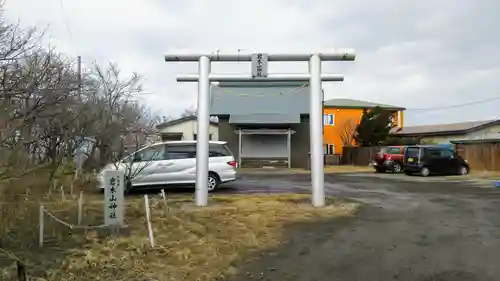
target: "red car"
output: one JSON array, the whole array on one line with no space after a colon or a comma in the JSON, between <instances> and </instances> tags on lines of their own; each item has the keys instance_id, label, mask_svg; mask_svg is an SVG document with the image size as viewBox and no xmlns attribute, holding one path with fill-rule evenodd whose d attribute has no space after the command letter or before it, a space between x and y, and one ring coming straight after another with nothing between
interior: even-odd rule
<instances>
[{"instance_id":1,"label":"red car","mask_svg":"<svg viewBox=\"0 0 500 281\"><path fill-rule=\"evenodd\" d=\"M402 172L403 163L404 155L404 146L390 146L386 147L382 147L379 153L377 153L374 160L373 160L371 165L373 166L376 172L381 173L389 171L396 173Z\"/></svg>"}]
</instances>

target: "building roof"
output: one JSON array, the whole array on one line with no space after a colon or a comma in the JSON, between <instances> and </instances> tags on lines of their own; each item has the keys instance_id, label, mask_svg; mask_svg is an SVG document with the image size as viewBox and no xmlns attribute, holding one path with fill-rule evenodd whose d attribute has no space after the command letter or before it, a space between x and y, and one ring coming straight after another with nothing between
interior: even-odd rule
<instances>
[{"instance_id":1,"label":"building roof","mask_svg":"<svg viewBox=\"0 0 500 281\"><path fill-rule=\"evenodd\" d=\"M309 90L307 86L294 83L249 82L247 83L221 83L218 85L212 85L211 90L211 97L210 114L218 116L225 115L231 116L233 120L238 123L256 124L269 123L267 124L288 122L290 120L300 120L300 114L309 114Z\"/></svg>"},{"instance_id":2,"label":"building roof","mask_svg":"<svg viewBox=\"0 0 500 281\"><path fill-rule=\"evenodd\" d=\"M441 135L450 135L463 134L467 133L484 128L488 126L500 124L500 119L495 120L472 121L456 123L415 126L406 127L396 130L392 132L393 135L402 136L418 136Z\"/></svg>"},{"instance_id":3,"label":"building roof","mask_svg":"<svg viewBox=\"0 0 500 281\"><path fill-rule=\"evenodd\" d=\"M300 114L292 114L288 115L282 114L251 114L247 115L237 114L232 114L229 119L229 123L234 124L296 124L300 123Z\"/></svg>"},{"instance_id":4,"label":"building roof","mask_svg":"<svg viewBox=\"0 0 500 281\"><path fill-rule=\"evenodd\" d=\"M406 110L406 108L398 106L383 104L366 101L357 100L351 99L346 99L343 98L339 99L332 99L324 101L324 107L343 108L372 108L377 107L377 106L385 109L402 110Z\"/></svg>"},{"instance_id":5,"label":"building roof","mask_svg":"<svg viewBox=\"0 0 500 281\"><path fill-rule=\"evenodd\" d=\"M187 117L183 117L165 122L161 123L156 126L157 129L159 129L171 126L185 122L190 121L196 121L198 117L194 116L185 116ZM216 126L218 125L216 121L210 120L210 124Z\"/></svg>"}]
</instances>

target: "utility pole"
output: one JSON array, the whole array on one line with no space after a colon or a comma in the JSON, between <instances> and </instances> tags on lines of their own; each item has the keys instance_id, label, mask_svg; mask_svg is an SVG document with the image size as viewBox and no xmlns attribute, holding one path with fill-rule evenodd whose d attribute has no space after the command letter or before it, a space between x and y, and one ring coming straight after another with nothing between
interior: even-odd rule
<instances>
[{"instance_id":1,"label":"utility pole","mask_svg":"<svg viewBox=\"0 0 500 281\"><path fill-rule=\"evenodd\" d=\"M82 77L81 66L82 68L81 61L81 56L78 56L77 59L77 66L78 86L78 94L80 101L81 99L81 95L82 81Z\"/></svg>"},{"instance_id":2,"label":"utility pole","mask_svg":"<svg viewBox=\"0 0 500 281\"><path fill-rule=\"evenodd\" d=\"M82 164L82 145L84 141L84 136L81 136L81 138L79 142L77 142L76 155L76 166L74 179L75 181L78 179ZM81 60L81 56L77 56L77 87L78 97L78 101L80 104L82 100L81 93L82 83ZM79 131L80 129L80 125L79 118L75 121L77 121L77 127ZM77 136L81 133L79 132L78 131Z\"/></svg>"}]
</instances>

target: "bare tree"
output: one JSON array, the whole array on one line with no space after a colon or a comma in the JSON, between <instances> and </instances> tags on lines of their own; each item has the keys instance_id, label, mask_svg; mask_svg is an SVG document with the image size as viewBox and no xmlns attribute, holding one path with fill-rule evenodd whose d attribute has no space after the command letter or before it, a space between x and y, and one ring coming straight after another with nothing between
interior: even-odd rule
<instances>
[{"instance_id":1,"label":"bare tree","mask_svg":"<svg viewBox=\"0 0 500 281\"><path fill-rule=\"evenodd\" d=\"M137 149L155 140L155 126L160 120L157 115L136 100L135 96L141 93L141 77L135 73L130 77L125 77L115 63L104 66L95 64L90 72L80 78L72 61L51 49L41 47L38 40L43 33L38 32L36 28L23 30L17 25L5 23L0 10L0 178L12 176L7 170L21 172L28 168L50 165L55 169L64 161L74 162L76 151L84 151L87 157L84 167L92 169L102 167L106 164L123 158L127 152Z\"/></svg>"},{"instance_id":2,"label":"bare tree","mask_svg":"<svg viewBox=\"0 0 500 281\"><path fill-rule=\"evenodd\" d=\"M124 157L131 143L135 151L155 138L155 126L160 120L157 114L151 111L134 98L141 93L141 79L138 73L126 78L115 64L101 65L95 64L90 72L80 77L73 59L68 58L51 48L42 46L39 39L44 35L35 28L21 29L18 24L10 24L4 21L0 2L0 208L0 245L2 239L9 236L9 232L15 232L12 227L19 218L20 208L26 205L24 199L18 200L19 188L27 188L26 184L11 184L12 180L29 179L30 189L34 187L46 187L53 176L59 176L61 171L70 171L74 169L76 155L80 155L82 150L87 157L83 168L100 168L109 163L124 162L128 159L135 161L141 165L132 165L125 171L128 178L133 178L142 171L156 154L138 154L139 158L135 156Z\"/></svg>"},{"instance_id":3,"label":"bare tree","mask_svg":"<svg viewBox=\"0 0 500 281\"><path fill-rule=\"evenodd\" d=\"M95 64L90 79L93 88L88 97L88 103L91 107L86 119L97 121L90 126L84 128L86 135L90 137L94 140L95 144L91 153L91 160L98 159L97 167L101 167L113 160L120 158L123 150L123 137L128 131L133 130L140 118L136 105L131 101L134 94L141 93L140 76L134 73L131 78L125 79L121 76L118 66L114 64L109 64L106 70ZM94 156L98 151L99 157Z\"/></svg>"},{"instance_id":4,"label":"bare tree","mask_svg":"<svg viewBox=\"0 0 500 281\"><path fill-rule=\"evenodd\" d=\"M34 28L23 30L17 25L8 24L3 21L3 15L0 10L0 156L5 167L0 167L0 178L6 175L6 169L18 171L21 163L26 169L35 159L33 152L38 151L40 155L48 152L55 162L54 153L49 152L56 142L60 142L62 138L60 134L51 134L47 128L47 121L55 119L62 109L67 109L63 105L71 97L71 93L75 88L76 79L64 58L50 49L43 49L37 46L40 33ZM47 149L41 152L43 145Z\"/></svg>"},{"instance_id":5,"label":"bare tree","mask_svg":"<svg viewBox=\"0 0 500 281\"><path fill-rule=\"evenodd\" d=\"M350 146L353 144L355 131L356 131L356 121L353 119L347 119L339 126L339 130L338 132L343 146Z\"/></svg>"}]
</instances>

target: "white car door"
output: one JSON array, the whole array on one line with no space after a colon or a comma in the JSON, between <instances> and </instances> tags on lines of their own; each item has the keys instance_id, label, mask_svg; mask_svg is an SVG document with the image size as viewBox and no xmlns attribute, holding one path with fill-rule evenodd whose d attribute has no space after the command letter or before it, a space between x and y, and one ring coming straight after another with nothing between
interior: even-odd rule
<instances>
[{"instance_id":1,"label":"white car door","mask_svg":"<svg viewBox=\"0 0 500 281\"><path fill-rule=\"evenodd\" d=\"M132 185L147 185L156 184L162 181L162 176L161 174L164 163L163 163L166 158L166 152L164 143L157 145L153 145L140 150L135 153L132 158L132 162L130 170L128 174L132 182Z\"/></svg>"},{"instance_id":2,"label":"white car door","mask_svg":"<svg viewBox=\"0 0 500 281\"><path fill-rule=\"evenodd\" d=\"M178 144L166 144L166 162L170 165L165 169L168 179L169 183L176 184L194 183L196 178L196 143L180 143Z\"/></svg>"}]
</instances>

